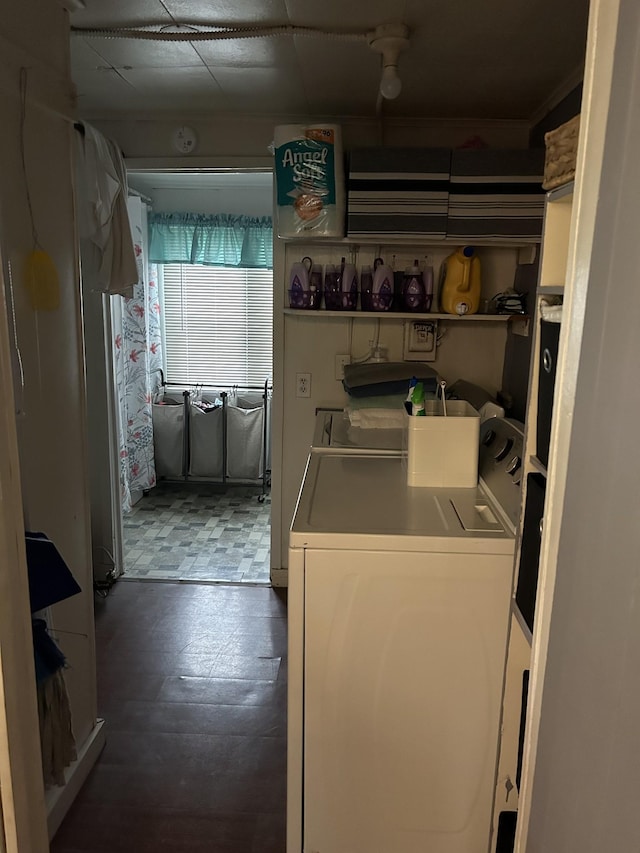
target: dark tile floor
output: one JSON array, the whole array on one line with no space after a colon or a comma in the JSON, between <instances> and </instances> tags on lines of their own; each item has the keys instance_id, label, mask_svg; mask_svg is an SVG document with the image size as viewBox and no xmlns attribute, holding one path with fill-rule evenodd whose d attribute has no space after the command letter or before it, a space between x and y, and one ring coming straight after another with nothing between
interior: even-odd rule
<instances>
[{"instance_id":1,"label":"dark tile floor","mask_svg":"<svg viewBox=\"0 0 640 853\"><path fill-rule=\"evenodd\" d=\"M285 851L286 730L286 591L263 587L120 581L107 599L96 602L99 714L106 719L107 746L51 845L51 853L272 853Z\"/></svg>"}]
</instances>

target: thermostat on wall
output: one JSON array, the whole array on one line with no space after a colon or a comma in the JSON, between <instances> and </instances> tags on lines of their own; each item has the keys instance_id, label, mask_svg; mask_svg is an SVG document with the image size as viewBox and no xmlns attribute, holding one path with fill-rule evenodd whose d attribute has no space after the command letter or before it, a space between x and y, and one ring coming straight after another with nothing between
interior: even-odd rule
<instances>
[{"instance_id":1,"label":"thermostat on wall","mask_svg":"<svg viewBox=\"0 0 640 853\"><path fill-rule=\"evenodd\" d=\"M197 143L197 137L194 130L186 126L182 126L175 131L173 138L174 147L182 154L188 154L195 151Z\"/></svg>"}]
</instances>

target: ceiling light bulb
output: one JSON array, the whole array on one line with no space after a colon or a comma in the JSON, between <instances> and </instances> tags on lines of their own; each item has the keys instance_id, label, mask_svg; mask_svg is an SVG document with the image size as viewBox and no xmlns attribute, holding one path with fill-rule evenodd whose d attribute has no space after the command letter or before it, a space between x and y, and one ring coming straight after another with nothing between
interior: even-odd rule
<instances>
[{"instance_id":1,"label":"ceiling light bulb","mask_svg":"<svg viewBox=\"0 0 640 853\"><path fill-rule=\"evenodd\" d=\"M386 65L383 69L380 85L380 92L385 99L394 99L398 97L401 91L402 84L398 74L396 65Z\"/></svg>"}]
</instances>

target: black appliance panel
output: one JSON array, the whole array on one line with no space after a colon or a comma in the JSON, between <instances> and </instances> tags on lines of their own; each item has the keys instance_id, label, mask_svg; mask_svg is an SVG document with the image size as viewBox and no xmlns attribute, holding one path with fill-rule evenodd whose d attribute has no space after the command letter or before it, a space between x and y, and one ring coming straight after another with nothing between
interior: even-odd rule
<instances>
[{"instance_id":1,"label":"black appliance panel","mask_svg":"<svg viewBox=\"0 0 640 853\"><path fill-rule=\"evenodd\" d=\"M524 670L522 680L521 705L518 748L517 758L516 781L516 787L519 793L520 791L521 778L524 749L524 740L526 724L530 670Z\"/></svg>"},{"instance_id":2,"label":"black appliance panel","mask_svg":"<svg viewBox=\"0 0 640 853\"><path fill-rule=\"evenodd\" d=\"M546 479L540 474L534 473L527 476L527 492L522 539L520 561L516 592L516 603L529 629L533 631L535 609L538 579L538 572L543 516L544 510Z\"/></svg>"},{"instance_id":3,"label":"black appliance panel","mask_svg":"<svg viewBox=\"0 0 640 853\"><path fill-rule=\"evenodd\" d=\"M540 349L538 379L538 397L536 443L536 456L546 467L548 464L549 448L552 418L553 398L558 355L558 348L561 324L540 320Z\"/></svg>"},{"instance_id":4,"label":"black appliance panel","mask_svg":"<svg viewBox=\"0 0 640 853\"><path fill-rule=\"evenodd\" d=\"M515 845L515 839L517 819L517 811L504 811L499 814L497 835L496 842L496 853L513 853Z\"/></svg>"}]
</instances>

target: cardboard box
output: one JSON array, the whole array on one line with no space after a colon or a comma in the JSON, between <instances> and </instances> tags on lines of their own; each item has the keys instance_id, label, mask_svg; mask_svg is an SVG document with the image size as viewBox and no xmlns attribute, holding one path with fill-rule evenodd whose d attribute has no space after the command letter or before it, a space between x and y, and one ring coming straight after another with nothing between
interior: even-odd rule
<instances>
[{"instance_id":1,"label":"cardboard box","mask_svg":"<svg viewBox=\"0 0 640 853\"><path fill-rule=\"evenodd\" d=\"M480 415L467 401L446 400L447 417L443 415L443 406L440 400L425 401L425 417L411 416L405 413L404 446L407 471L407 482L409 486L463 488L476 486L478 480L479 429Z\"/></svg>"}]
</instances>

